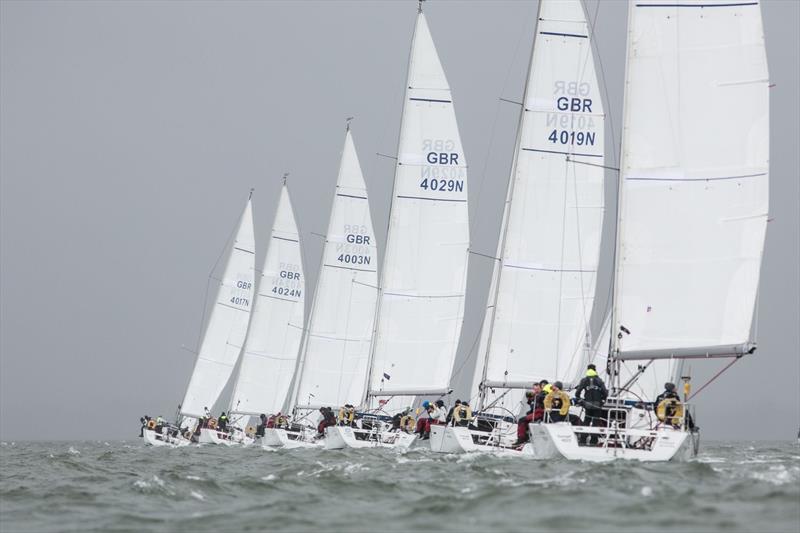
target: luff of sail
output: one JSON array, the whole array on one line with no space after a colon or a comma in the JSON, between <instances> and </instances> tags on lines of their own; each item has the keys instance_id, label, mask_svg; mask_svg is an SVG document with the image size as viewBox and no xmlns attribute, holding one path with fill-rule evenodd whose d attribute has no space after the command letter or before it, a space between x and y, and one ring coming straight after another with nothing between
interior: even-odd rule
<instances>
[{"instance_id":1,"label":"luff of sail","mask_svg":"<svg viewBox=\"0 0 800 533\"><path fill-rule=\"evenodd\" d=\"M299 235L286 184L282 188L269 244L257 290L252 319L231 401L231 412L247 415L270 414L280 411L286 399L295 370L304 324L304 280Z\"/></svg>"},{"instance_id":2,"label":"luff of sail","mask_svg":"<svg viewBox=\"0 0 800 533\"><path fill-rule=\"evenodd\" d=\"M377 299L377 251L367 191L351 133L348 127L342 154L334 199L324 246L320 275L314 297L298 373L294 405L308 408L327 406L358 405L363 399Z\"/></svg>"},{"instance_id":3,"label":"luff of sail","mask_svg":"<svg viewBox=\"0 0 800 533\"><path fill-rule=\"evenodd\" d=\"M538 19L501 232L482 335L483 363L476 366L475 385L484 384L483 405L494 403L492 397L503 394L502 406L515 406L523 394L502 389L527 387L543 379L573 382L584 363L585 345L593 306L603 218L604 113L592 55L588 24L580 0L541 0Z\"/></svg>"},{"instance_id":4,"label":"luff of sail","mask_svg":"<svg viewBox=\"0 0 800 533\"><path fill-rule=\"evenodd\" d=\"M759 2L738 2L710 0L669 2L640 0L630 4L628 46L615 287L614 333L624 326L629 333L614 337L619 359L679 358L742 354L752 348L750 337L768 214L769 103L768 72Z\"/></svg>"},{"instance_id":5,"label":"luff of sail","mask_svg":"<svg viewBox=\"0 0 800 533\"><path fill-rule=\"evenodd\" d=\"M212 409L234 369L245 339L253 300L255 247L251 200L248 199L219 285L215 302L203 338L193 372L181 406L181 416L198 418L205 415L207 409Z\"/></svg>"},{"instance_id":6,"label":"luff of sail","mask_svg":"<svg viewBox=\"0 0 800 533\"><path fill-rule=\"evenodd\" d=\"M442 68L424 14L419 12L411 49L385 255L371 368L370 391L371 396L433 394L445 392L454 360L461 330L467 274L467 253L469 238L467 192L467 167L458 130L450 88Z\"/></svg>"}]
</instances>

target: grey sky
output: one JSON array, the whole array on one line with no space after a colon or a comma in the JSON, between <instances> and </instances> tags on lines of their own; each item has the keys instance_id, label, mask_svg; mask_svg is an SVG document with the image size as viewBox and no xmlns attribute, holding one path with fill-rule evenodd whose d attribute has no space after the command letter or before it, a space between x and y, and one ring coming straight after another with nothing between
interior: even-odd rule
<instances>
[{"instance_id":1,"label":"grey sky","mask_svg":"<svg viewBox=\"0 0 800 533\"><path fill-rule=\"evenodd\" d=\"M369 189L377 236L385 235L394 162L375 153L395 153L407 60L416 2L236 2L1 2L0 9L0 439L128 438L135 435L140 414L171 416L184 391L195 356L180 345L196 347L208 273L220 253L253 186L259 266L283 172L291 172L289 184L302 234L308 287L314 287L322 241L310 232L325 232L347 116L354 116L354 137ZM765 0L763 7L771 80L771 208L761 286L757 354L744 359L698 397L699 421L706 438L790 438L800 425L800 158L799 1ZM536 2L437 2L425 4L428 20L452 89L469 171L473 250L494 252L519 111L498 97L520 100L536 15ZM622 107L626 6L623 1L602 1L596 20L596 40L610 97L606 105L618 144ZM473 345L488 287L490 264L474 256L470 265L466 318L457 367ZM693 363L696 386L723 365L719 361ZM615 173L607 173L607 231L612 225ZM606 252L601 277L610 277L610 255ZM587 1L589 16L595 16L598 2ZM618 159L607 147L609 162Z\"/></svg>"}]
</instances>

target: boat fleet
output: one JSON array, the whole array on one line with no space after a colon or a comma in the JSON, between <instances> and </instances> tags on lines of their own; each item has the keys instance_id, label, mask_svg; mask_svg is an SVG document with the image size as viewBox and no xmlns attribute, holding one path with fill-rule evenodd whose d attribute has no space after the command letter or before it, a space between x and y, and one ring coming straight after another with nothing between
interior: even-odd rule
<instances>
[{"instance_id":1,"label":"boat fleet","mask_svg":"<svg viewBox=\"0 0 800 533\"><path fill-rule=\"evenodd\" d=\"M688 359L739 358L756 350L753 323L768 215L769 167L769 81L760 6L755 0L630 0L619 169L606 161L606 118L589 20L581 0L540 0L497 250L486 254L470 250L467 162L462 147L452 94L420 2L410 52L384 258L380 269L368 194L348 121L316 288L307 319L301 241L285 178L262 269L256 271L252 198L247 198L176 422L144 421L143 442L155 446L185 446L192 443L326 449L424 446L441 453L479 452L592 461L623 459L662 461L692 457L699 448L699 429L694 423ZM456 354L461 334L470 253L493 264L469 396L470 416L461 423L431 423L429 440L410 432L422 401L451 403ZM547 379L574 390L590 363L608 387L601 424L589 425L582 405L571 405L567 421L529 424L527 442L520 442L518 431L533 385ZM614 257L610 306L594 311L605 204L604 181L609 174L618 182L614 233L607 244ZM652 403L666 382L683 383L682 396L667 416ZM211 413L230 379L233 384L223 429ZM602 328L594 337L590 322L593 311L605 314Z\"/></svg>"}]
</instances>

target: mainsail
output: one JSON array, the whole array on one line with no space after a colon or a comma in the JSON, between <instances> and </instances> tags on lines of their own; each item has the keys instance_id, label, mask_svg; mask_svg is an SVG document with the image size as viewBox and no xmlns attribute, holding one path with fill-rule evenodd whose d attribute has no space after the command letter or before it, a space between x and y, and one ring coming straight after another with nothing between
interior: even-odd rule
<instances>
[{"instance_id":1,"label":"mainsail","mask_svg":"<svg viewBox=\"0 0 800 533\"><path fill-rule=\"evenodd\" d=\"M304 324L304 281L299 236L286 184L282 188L255 302L252 319L231 401L231 412L243 415L271 414L280 410L284 405L295 370Z\"/></svg>"},{"instance_id":2,"label":"mainsail","mask_svg":"<svg viewBox=\"0 0 800 533\"><path fill-rule=\"evenodd\" d=\"M522 388L544 379L573 382L586 359L589 322L593 306L603 218L604 113L592 55L588 24L580 0L541 0L540 8L501 230L480 345L473 390L483 390L482 405L493 403L492 397L504 394L502 405L511 406L521 399ZM515 393L502 389L520 389Z\"/></svg>"},{"instance_id":3,"label":"mainsail","mask_svg":"<svg viewBox=\"0 0 800 533\"><path fill-rule=\"evenodd\" d=\"M218 288L216 300L211 312L192 375L180 409L183 418L198 418L206 414L206 410L212 408L229 379L242 349L250 317L254 280L254 235L251 200L248 199Z\"/></svg>"},{"instance_id":4,"label":"mainsail","mask_svg":"<svg viewBox=\"0 0 800 533\"><path fill-rule=\"evenodd\" d=\"M653 359L656 366L670 365L677 359L694 357L737 356L754 350L751 333L768 214L769 130L769 81L760 9L757 1L703 0L638 0L630 4L623 139L619 199L619 213L612 330L617 359Z\"/></svg>"},{"instance_id":5,"label":"mainsail","mask_svg":"<svg viewBox=\"0 0 800 533\"><path fill-rule=\"evenodd\" d=\"M324 246L320 275L312 305L308 328L299 366L295 397L296 406L311 408L321 406L357 405L363 400L377 298L377 251L367 192L351 133L348 127L341 159L334 200Z\"/></svg>"},{"instance_id":6,"label":"mainsail","mask_svg":"<svg viewBox=\"0 0 800 533\"><path fill-rule=\"evenodd\" d=\"M410 56L385 255L382 274L368 396L405 396L442 394L446 391L459 340L463 316L469 236L467 194L467 167L458 130L451 93L424 15L421 11L417 18Z\"/></svg>"}]
</instances>

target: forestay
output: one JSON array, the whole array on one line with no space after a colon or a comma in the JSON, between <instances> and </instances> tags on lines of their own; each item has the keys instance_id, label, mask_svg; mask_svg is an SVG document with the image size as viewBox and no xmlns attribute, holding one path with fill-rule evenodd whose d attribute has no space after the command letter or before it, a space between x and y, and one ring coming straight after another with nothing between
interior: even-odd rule
<instances>
[{"instance_id":1,"label":"forestay","mask_svg":"<svg viewBox=\"0 0 800 533\"><path fill-rule=\"evenodd\" d=\"M768 73L760 9L757 1L705 0L638 0L630 4L617 260L615 287L615 333L622 325L629 331L618 344L620 358L685 357L742 353L748 350L768 213L768 176L769 134Z\"/></svg>"},{"instance_id":2,"label":"forestay","mask_svg":"<svg viewBox=\"0 0 800 533\"><path fill-rule=\"evenodd\" d=\"M320 275L312 306L307 334L299 367L295 403L301 406L339 406L349 403L357 406L363 400L377 298L377 251L367 192L351 133L348 129L343 150L332 209L324 246Z\"/></svg>"},{"instance_id":3,"label":"forestay","mask_svg":"<svg viewBox=\"0 0 800 533\"><path fill-rule=\"evenodd\" d=\"M304 281L299 236L286 184L282 188L259 284L252 319L231 401L232 412L248 415L269 414L279 411L284 405L295 370L304 324Z\"/></svg>"},{"instance_id":4,"label":"forestay","mask_svg":"<svg viewBox=\"0 0 800 533\"><path fill-rule=\"evenodd\" d=\"M373 395L387 396L394 393L421 394L441 393L446 389L455 356L462 324L467 268L467 252L469 240L467 190L467 165L462 148L450 89L441 65L424 15L419 13L411 49L384 263L370 385Z\"/></svg>"},{"instance_id":5,"label":"forestay","mask_svg":"<svg viewBox=\"0 0 800 533\"><path fill-rule=\"evenodd\" d=\"M483 334L485 365L478 365L475 382L498 388L527 386L540 379L574 381L585 360L588 325L593 307L603 216L604 113L592 55L588 24L580 0L550 1L542 0L540 8L514 159ZM506 394L505 406L513 405L522 396L520 392Z\"/></svg>"},{"instance_id":6,"label":"forestay","mask_svg":"<svg viewBox=\"0 0 800 533\"><path fill-rule=\"evenodd\" d=\"M254 236L251 201L249 198L240 220L237 232L218 287L217 294L203 338L195 365L185 396L181 405L181 414L185 417L198 418L206 414L206 409L212 409L228 380L239 357L247 330L253 296L254 274Z\"/></svg>"}]
</instances>

